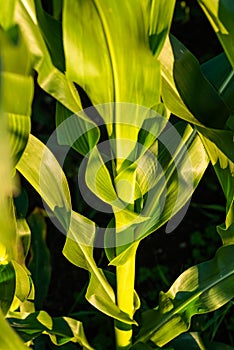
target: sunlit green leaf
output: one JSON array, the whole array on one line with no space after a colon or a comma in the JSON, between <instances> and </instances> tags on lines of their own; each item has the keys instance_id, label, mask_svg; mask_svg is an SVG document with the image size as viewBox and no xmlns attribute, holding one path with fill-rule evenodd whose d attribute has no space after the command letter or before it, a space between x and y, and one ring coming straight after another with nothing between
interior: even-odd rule
<instances>
[{"instance_id":1,"label":"sunlit green leaf","mask_svg":"<svg viewBox=\"0 0 234 350\"><path fill-rule=\"evenodd\" d=\"M214 87L212 87L202 74L198 61L195 58L178 40L172 36L166 42L161 53L159 58L162 66L162 94L164 102L170 111L181 118L186 120L202 128L201 133L215 143L230 159L234 160L232 148L230 150L230 145L233 140L231 133L226 132L226 140L223 140L222 129L224 129L227 121L230 115L230 112Z\"/></svg>"},{"instance_id":2,"label":"sunlit green leaf","mask_svg":"<svg viewBox=\"0 0 234 350\"><path fill-rule=\"evenodd\" d=\"M26 77L7 72L3 72L2 75L2 83L4 87L3 94L4 106L4 110L12 114L21 114L26 116L30 114L31 108L31 104L33 92L33 81L31 77ZM11 103L13 99L14 103Z\"/></svg>"},{"instance_id":3,"label":"sunlit green leaf","mask_svg":"<svg viewBox=\"0 0 234 350\"><path fill-rule=\"evenodd\" d=\"M36 338L42 334L47 334L50 338L52 342L56 345L60 346L71 342L80 344L84 349L89 350L94 350L87 341L83 328L83 326L81 322L71 318L67 317L51 318L48 313L43 311L32 313L25 318L10 318L9 321L14 329L21 335L25 342ZM14 313L12 316L14 317Z\"/></svg>"},{"instance_id":4,"label":"sunlit green leaf","mask_svg":"<svg viewBox=\"0 0 234 350\"><path fill-rule=\"evenodd\" d=\"M19 0L16 7L15 20L21 29L28 47L28 49L32 57L33 68L38 72L38 81L41 87L66 106L72 111L76 112L81 109L80 99L72 83L68 81L62 72L61 72L53 66L49 53L43 38L39 24L37 20L35 6L34 2L29 0L25 1Z\"/></svg>"},{"instance_id":5,"label":"sunlit green leaf","mask_svg":"<svg viewBox=\"0 0 234 350\"><path fill-rule=\"evenodd\" d=\"M41 195L44 200L54 212L57 218L62 224L64 228L69 229L68 236L64 249L64 254L71 262L80 267L87 269L91 272L91 281L87 293L87 297L90 302L99 309L115 318L122 320L128 323L135 323L128 316L120 311L116 305L114 293L107 281L101 269L98 268L92 256L94 234L95 230L94 223L77 213L73 212L70 220L71 209L69 191L65 176L62 170L52 154L41 142L31 135L27 147L20 161L17 165L18 170L25 176ZM62 210L55 210L58 206ZM99 286L100 292L96 287Z\"/></svg>"},{"instance_id":6,"label":"sunlit green leaf","mask_svg":"<svg viewBox=\"0 0 234 350\"><path fill-rule=\"evenodd\" d=\"M87 300L94 306L106 314L114 318L129 324L135 323L135 321L131 320L129 316L120 310L116 304L115 295L102 270L98 268L93 257L93 249L95 229L94 223L78 214L74 212L72 212L71 224L70 229L67 235L67 239L64 247L63 252L67 259L75 265L87 269L90 273L90 280L86 295Z\"/></svg>"},{"instance_id":7,"label":"sunlit green leaf","mask_svg":"<svg viewBox=\"0 0 234 350\"><path fill-rule=\"evenodd\" d=\"M45 145L32 135L30 135L27 146L17 166L17 168L22 174L38 192L49 207L61 222L64 228L68 229L71 212L71 205L70 194L66 178L59 164L51 152Z\"/></svg>"},{"instance_id":8,"label":"sunlit green leaf","mask_svg":"<svg viewBox=\"0 0 234 350\"><path fill-rule=\"evenodd\" d=\"M172 36L167 39L159 58L162 66L163 88L162 94L165 103L172 112L188 121L198 125L202 125L213 128L221 128L224 126L229 114L227 108L215 90L204 77L201 71L198 61L183 44L174 37Z\"/></svg>"},{"instance_id":9,"label":"sunlit green leaf","mask_svg":"<svg viewBox=\"0 0 234 350\"><path fill-rule=\"evenodd\" d=\"M26 42L23 37L18 27L15 28L14 37L11 32L0 29L1 56L2 58L2 67L3 71L11 73L22 76L29 76L32 72L32 64L30 54L27 48ZM11 1L12 4L15 1ZM12 109L15 106L11 106ZM22 93L22 91L19 92ZM2 15L2 10L1 13Z\"/></svg>"},{"instance_id":10,"label":"sunlit green leaf","mask_svg":"<svg viewBox=\"0 0 234 350\"><path fill-rule=\"evenodd\" d=\"M173 131L167 130L161 139L168 150L175 148L172 154L172 158L168 162L165 151L159 152L157 156L162 167L162 169L158 171L158 181L152 189L152 196L149 200L149 209L151 212L150 216L153 218L160 210L159 219L154 225L155 229L159 227L168 220L172 218L169 222L166 229L169 233L171 224L173 228L173 217L186 203L190 199L192 194L202 177L207 167L209 161L205 150L198 136L190 126L184 126L181 123L182 129L180 130L180 126L178 123L178 131L180 131L182 137L181 141L172 138ZM162 212L160 206L160 201L158 201L158 208L152 206L151 201L153 201L163 193L165 193L165 203L162 202L163 207ZM149 217L147 213L147 205L146 208L146 213Z\"/></svg>"},{"instance_id":11,"label":"sunlit green leaf","mask_svg":"<svg viewBox=\"0 0 234 350\"><path fill-rule=\"evenodd\" d=\"M223 154L215 144L211 142L207 139L202 136L203 141L210 158L213 166L222 188L226 199L226 216L225 225L220 225L217 229L221 237L224 244L228 244L234 240L233 221L234 223L234 163L227 157ZM231 147L232 154L234 150L234 140Z\"/></svg>"},{"instance_id":12,"label":"sunlit green leaf","mask_svg":"<svg viewBox=\"0 0 234 350\"><path fill-rule=\"evenodd\" d=\"M3 97L2 90L3 86L2 81L2 74L0 74L0 147L1 151L0 164L1 181L0 188L0 240L1 260L6 263L9 262L16 253L15 246L16 239L15 228L13 218L12 202L8 199L11 197L13 191L12 168L12 160L10 155L10 151L8 127L8 121L3 109Z\"/></svg>"},{"instance_id":13,"label":"sunlit green leaf","mask_svg":"<svg viewBox=\"0 0 234 350\"><path fill-rule=\"evenodd\" d=\"M26 219L21 218L16 220L17 246L17 254L16 261L21 265L25 267L25 261L27 257L29 251L31 240L31 234L30 229L27 223Z\"/></svg>"},{"instance_id":14,"label":"sunlit green leaf","mask_svg":"<svg viewBox=\"0 0 234 350\"><path fill-rule=\"evenodd\" d=\"M8 123L10 140L11 154L13 161L13 165L17 163L26 145L30 130L30 122L31 106L33 95L33 78L29 75L31 72L31 65L30 58L23 39L19 32L17 32L17 40L15 44L9 35L0 30L0 42L3 49L1 52L2 60L3 72L1 72L1 77L3 89L2 97L3 99L3 111L8 117Z\"/></svg>"},{"instance_id":15,"label":"sunlit green leaf","mask_svg":"<svg viewBox=\"0 0 234 350\"><path fill-rule=\"evenodd\" d=\"M0 335L0 349L3 350L7 349L10 350L16 350L14 349L23 350L28 350L28 347L24 346L23 342L20 339L12 329L9 325L6 320L4 320L1 310L0 311L0 326L1 330Z\"/></svg>"},{"instance_id":16,"label":"sunlit green leaf","mask_svg":"<svg viewBox=\"0 0 234 350\"><path fill-rule=\"evenodd\" d=\"M234 69L234 25L233 21L234 9L234 3L230 0L227 1L223 0L217 0L213 1L205 0L198 0L198 2L201 6L210 22L219 39L230 62Z\"/></svg>"},{"instance_id":17,"label":"sunlit green leaf","mask_svg":"<svg viewBox=\"0 0 234 350\"><path fill-rule=\"evenodd\" d=\"M15 272L16 278L16 285L15 296L22 302L26 300L30 293L31 287L29 276L29 272L23 267L15 261L12 261Z\"/></svg>"},{"instance_id":18,"label":"sunlit green leaf","mask_svg":"<svg viewBox=\"0 0 234 350\"><path fill-rule=\"evenodd\" d=\"M64 44L67 77L81 86L87 93L94 104L113 102L132 102L149 107L153 106L159 102L159 76L157 67L158 63L149 50L147 33L149 24L149 20L147 12L147 2L133 1L127 2L92 1L64 1L63 22ZM144 93L142 96L142 86L144 86ZM128 28L128 33L126 36L126 28ZM115 15L121 12L121 16ZM130 75L133 79L127 79ZM102 53L100 56L100 49Z\"/></svg>"},{"instance_id":19,"label":"sunlit green leaf","mask_svg":"<svg viewBox=\"0 0 234 350\"><path fill-rule=\"evenodd\" d=\"M161 346L167 343L178 335L188 330L190 326L191 317L196 314L201 314L216 310L233 298L234 294L233 283L234 276L233 263L232 265L234 245L228 245L220 248L217 253L214 259L190 268L181 275L177 279L167 293L161 292L158 308L144 312L143 326L138 337L138 341L146 341L150 339L159 346Z\"/></svg>"},{"instance_id":20,"label":"sunlit green leaf","mask_svg":"<svg viewBox=\"0 0 234 350\"><path fill-rule=\"evenodd\" d=\"M157 56L160 52L162 48L169 31L170 27L170 23L171 23L174 10L175 2L174 0L169 0L157 1L153 0L151 3L150 16L150 20L149 37L150 47L153 53Z\"/></svg>"},{"instance_id":21,"label":"sunlit green leaf","mask_svg":"<svg viewBox=\"0 0 234 350\"><path fill-rule=\"evenodd\" d=\"M56 132L58 139L59 144L72 146L76 150L83 155L87 155L90 150L95 146L98 141L100 136L100 132L98 128L93 126L95 124L88 123L84 123L83 118L87 118L86 114L82 111L75 115L72 113L64 106L61 103L57 102L56 107L56 121L57 127Z\"/></svg>"},{"instance_id":22,"label":"sunlit green leaf","mask_svg":"<svg viewBox=\"0 0 234 350\"><path fill-rule=\"evenodd\" d=\"M144 200L143 210L138 213L132 212L132 217L124 210L115 212L116 219L118 213L118 226L122 236L115 237L115 230L111 227L106 229L105 237L106 239L105 244L107 248L115 245L118 237L118 245L125 245L122 252L118 256L113 258L113 253L109 252L111 259L110 264L119 265L123 265L131 254L132 256L132 248L131 244L135 241L139 241L157 229L168 221L166 229L168 233L177 226L177 220L181 221L184 214L177 213L189 200L203 175L207 167L209 161L203 145L198 135L191 127L181 123L176 128L172 127L168 129L159 137L160 143L160 148L152 146L150 149L150 154L144 154L139 165L139 173L137 173L137 180L144 194L144 188L148 186L148 195ZM141 170L146 168L145 172Z\"/></svg>"},{"instance_id":23,"label":"sunlit green leaf","mask_svg":"<svg viewBox=\"0 0 234 350\"><path fill-rule=\"evenodd\" d=\"M57 100L73 113L75 113L82 109L80 99L73 82L68 79L64 74L53 65L51 56L44 40L42 32L36 16L36 11L34 2L29 0L26 1L18 0L16 8L15 20L21 29L31 55L33 68L38 72L38 82L42 89L43 89ZM80 116L79 124L82 124L84 129L90 129L95 127L95 124L85 116ZM48 32L47 24L47 16L43 17L43 13L40 13L45 23L44 23L43 27L46 33ZM51 32L50 34L49 41L50 45L54 45L51 39ZM49 20L53 22L53 19Z\"/></svg>"},{"instance_id":24,"label":"sunlit green leaf","mask_svg":"<svg viewBox=\"0 0 234 350\"><path fill-rule=\"evenodd\" d=\"M16 0L9 1L11 2L4 1L1 3L0 20L0 25L5 29L9 29L14 23L14 14L15 10Z\"/></svg>"},{"instance_id":25,"label":"sunlit green leaf","mask_svg":"<svg viewBox=\"0 0 234 350\"><path fill-rule=\"evenodd\" d=\"M2 310L2 313L5 314L7 313L13 300L13 299L15 292L15 286L16 282L15 281L15 272L12 263L8 263L4 264L4 260L1 262L0 260L0 310Z\"/></svg>"}]
</instances>

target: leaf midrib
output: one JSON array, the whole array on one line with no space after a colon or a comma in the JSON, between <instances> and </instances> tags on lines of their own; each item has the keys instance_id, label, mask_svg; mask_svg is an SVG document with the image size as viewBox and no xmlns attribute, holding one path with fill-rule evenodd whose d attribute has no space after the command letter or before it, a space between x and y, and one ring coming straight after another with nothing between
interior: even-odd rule
<instances>
[{"instance_id":1,"label":"leaf midrib","mask_svg":"<svg viewBox=\"0 0 234 350\"><path fill-rule=\"evenodd\" d=\"M93 0L93 2L100 20L101 25L103 29L103 33L106 43L106 47L108 52L111 70L112 74L113 86L113 100L116 101L116 91L118 91L118 80L116 72L117 72L117 68L114 51L115 51L112 44L111 36L109 32L109 27L107 23L106 19L98 0Z\"/></svg>"}]
</instances>

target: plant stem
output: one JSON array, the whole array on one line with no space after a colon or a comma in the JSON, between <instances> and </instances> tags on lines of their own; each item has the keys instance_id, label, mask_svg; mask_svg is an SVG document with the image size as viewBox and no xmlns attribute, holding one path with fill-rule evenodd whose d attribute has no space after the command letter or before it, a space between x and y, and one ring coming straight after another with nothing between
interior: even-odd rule
<instances>
[{"instance_id":1,"label":"plant stem","mask_svg":"<svg viewBox=\"0 0 234 350\"><path fill-rule=\"evenodd\" d=\"M117 276L117 299L118 305L121 310L126 313L132 318L134 313L134 292L135 270L135 255L131 255L126 263L120 266L117 266L116 270ZM115 324L116 344L116 349L119 350L128 349L132 342L132 326L121 322L116 320Z\"/></svg>"},{"instance_id":2,"label":"plant stem","mask_svg":"<svg viewBox=\"0 0 234 350\"><path fill-rule=\"evenodd\" d=\"M121 311L125 312L132 320L134 313L134 294L135 272L135 258L136 254L132 253L134 254L129 254L127 261L121 265L116 267L117 294L117 303ZM132 325L126 324L122 322L116 320L115 323L116 345L116 350L121 350L128 349L132 343ZM116 227L116 255L118 255L126 248L121 241L121 237L132 236L132 243L134 240L134 230L130 227L125 231L121 231L121 227L122 223L118 213L115 213Z\"/></svg>"}]
</instances>

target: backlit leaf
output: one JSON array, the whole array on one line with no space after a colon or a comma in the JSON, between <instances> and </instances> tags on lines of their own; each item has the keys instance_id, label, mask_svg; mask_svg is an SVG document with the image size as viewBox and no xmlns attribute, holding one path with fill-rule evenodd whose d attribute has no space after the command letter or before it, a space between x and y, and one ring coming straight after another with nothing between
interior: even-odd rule
<instances>
[{"instance_id":1,"label":"backlit leaf","mask_svg":"<svg viewBox=\"0 0 234 350\"><path fill-rule=\"evenodd\" d=\"M5 30L9 29L13 24L14 26L14 14L15 10L16 0L13 0L9 2L5 2L5 1L1 3L0 20L0 24Z\"/></svg>"},{"instance_id":2,"label":"backlit leaf","mask_svg":"<svg viewBox=\"0 0 234 350\"><path fill-rule=\"evenodd\" d=\"M167 39L159 57L162 67L162 93L163 99L168 109L177 116L190 122L202 128L201 131L204 136L208 138L218 146L222 152L226 154L230 159L234 160L232 148L230 150L230 145L233 141L232 134L227 131L225 140L223 140L222 133L222 129L224 129L230 115L230 112L217 91L209 83L205 78L202 73L198 62L192 54L176 39L170 35L170 40Z\"/></svg>"},{"instance_id":3,"label":"backlit leaf","mask_svg":"<svg viewBox=\"0 0 234 350\"><path fill-rule=\"evenodd\" d=\"M63 251L63 253L70 262L77 266L87 269L90 273L90 280L86 295L87 300L94 306L106 314L114 318L129 324L136 323L129 316L120 310L116 304L115 295L113 290L101 269L97 267L96 263L93 257L93 242L95 231L94 223L78 214L72 211L71 225Z\"/></svg>"},{"instance_id":4,"label":"backlit leaf","mask_svg":"<svg viewBox=\"0 0 234 350\"><path fill-rule=\"evenodd\" d=\"M0 337L0 349L3 350L7 349L10 350L16 350L14 349L23 350L28 350L28 346L27 348L20 339L12 329L6 320L4 320L1 310L0 311L0 330L1 328Z\"/></svg>"},{"instance_id":5,"label":"backlit leaf","mask_svg":"<svg viewBox=\"0 0 234 350\"><path fill-rule=\"evenodd\" d=\"M163 346L178 335L188 330L190 326L191 317L196 314L201 314L216 310L232 299L234 295L233 282L234 278L233 259L233 245L228 245L220 248L213 259L190 268L180 275L171 287L167 293L161 292L158 308L144 312L143 326L138 337L138 341L147 341L149 339L159 346Z\"/></svg>"},{"instance_id":6,"label":"backlit leaf","mask_svg":"<svg viewBox=\"0 0 234 350\"><path fill-rule=\"evenodd\" d=\"M17 3L15 15L15 20L21 30L31 56L32 64L33 68L38 72L38 83L41 87L43 89L57 100L73 113L75 113L82 109L80 98L72 81L71 81L58 69L54 65L45 41L43 36L46 32L48 34L47 22L48 18L38 6L39 15L39 19L43 19L43 26L42 30L36 17L36 11L34 2L29 0L24 1L20 0ZM80 116L79 122L83 127L85 129L95 128L95 124L85 116ZM51 32L48 39L47 34L45 39L49 41L49 46L54 45L54 44L51 40ZM53 18L48 20L53 22ZM62 51L60 47L59 52ZM60 66L61 62L57 64Z\"/></svg>"},{"instance_id":7,"label":"backlit leaf","mask_svg":"<svg viewBox=\"0 0 234 350\"><path fill-rule=\"evenodd\" d=\"M64 228L68 229L70 220L71 210L71 205L70 194L66 178L59 164L49 149L34 136L30 135L27 146L17 166L17 168L22 174L38 192L49 207L54 213L62 224Z\"/></svg>"},{"instance_id":8,"label":"backlit leaf","mask_svg":"<svg viewBox=\"0 0 234 350\"><path fill-rule=\"evenodd\" d=\"M14 329L21 335L25 342L36 338L42 334L48 335L53 343L58 346L66 344L70 342L77 343L87 350L94 350L87 341L83 328L83 326L81 322L71 318L67 317L63 317L51 318L48 313L44 311L32 313L28 316L23 318L13 318L14 314L12 316L9 321ZM17 313L15 315L18 316Z\"/></svg>"},{"instance_id":9,"label":"backlit leaf","mask_svg":"<svg viewBox=\"0 0 234 350\"><path fill-rule=\"evenodd\" d=\"M15 283L16 285L15 278L15 272L12 263L5 264L1 264L1 260L0 263L0 309L4 315L7 313L13 300L13 299L15 292Z\"/></svg>"},{"instance_id":10,"label":"backlit leaf","mask_svg":"<svg viewBox=\"0 0 234 350\"><path fill-rule=\"evenodd\" d=\"M218 0L212 1L206 0L198 0L198 2L201 6L210 22L219 39L230 62L234 69L234 25L233 21L234 9L234 3L230 0L227 1L223 0Z\"/></svg>"}]
</instances>

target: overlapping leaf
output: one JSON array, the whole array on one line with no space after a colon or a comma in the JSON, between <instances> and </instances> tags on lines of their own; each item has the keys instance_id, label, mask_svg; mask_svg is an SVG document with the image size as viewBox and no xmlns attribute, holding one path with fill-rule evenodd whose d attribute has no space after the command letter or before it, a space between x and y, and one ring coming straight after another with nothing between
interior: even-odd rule
<instances>
[{"instance_id":1,"label":"overlapping leaf","mask_svg":"<svg viewBox=\"0 0 234 350\"><path fill-rule=\"evenodd\" d=\"M105 277L102 270L98 268L93 257L93 249L95 230L95 223L83 216L71 210L70 195L66 178L60 166L50 151L36 138L30 135L28 144L17 166L17 168L38 192L60 222L67 233L67 240L64 249L65 256L74 264L82 268L86 269L91 273L91 277L89 287L87 291L87 299L96 307L109 315L126 323L134 323L127 314L121 312L115 303L115 297L114 292Z\"/></svg>"},{"instance_id":2,"label":"overlapping leaf","mask_svg":"<svg viewBox=\"0 0 234 350\"><path fill-rule=\"evenodd\" d=\"M12 0L14 1L8 2L10 3L4 2L1 4L0 23L2 27L6 30L10 28L13 24L14 26L14 16L15 10L16 0Z\"/></svg>"},{"instance_id":3,"label":"overlapping leaf","mask_svg":"<svg viewBox=\"0 0 234 350\"><path fill-rule=\"evenodd\" d=\"M76 212L72 212L71 224L66 243L63 250L63 253L69 261L78 266L88 270L90 273L90 280L86 295L87 300L93 305L106 314L119 320L129 324L136 323L128 315L121 311L116 304L115 295L102 270L97 267L93 257L93 249L95 229L94 223L87 219L82 218Z\"/></svg>"},{"instance_id":4,"label":"overlapping leaf","mask_svg":"<svg viewBox=\"0 0 234 350\"><path fill-rule=\"evenodd\" d=\"M216 144L217 146L229 159L234 160L233 149L233 137L232 132L223 130L230 115L230 112L217 91L209 83L204 77L201 72L198 62L193 56L178 40L171 36L166 42L159 57L162 67L162 95L165 103L171 112L181 118L198 126L202 134Z\"/></svg>"},{"instance_id":5,"label":"overlapping leaf","mask_svg":"<svg viewBox=\"0 0 234 350\"><path fill-rule=\"evenodd\" d=\"M18 0L16 5L15 18L16 23L18 24L26 41L28 49L30 53L33 67L38 72L38 83L43 89L66 107L72 114L77 112L82 108L79 96L73 83L58 69L53 65L51 56L43 36L45 35L49 43L49 48L52 50L51 46L60 47L59 51L61 54L61 37L59 37L59 31L57 31L58 37L55 44L51 39L51 32L48 38L48 22L53 21L54 20L45 15L40 6L39 2L37 2L38 18L43 22L42 29L37 19L37 14L34 2L29 0L24 1ZM92 142L97 141L99 137L99 132L94 123L85 116L81 116L78 121L84 129L92 129ZM62 66L61 62L55 62L58 67ZM81 153L86 152L83 149L81 143Z\"/></svg>"},{"instance_id":6,"label":"overlapping leaf","mask_svg":"<svg viewBox=\"0 0 234 350\"><path fill-rule=\"evenodd\" d=\"M45 202L61 222L64 228L68 229L70 223L71 209L71 203L70 194L66 178L59 164L53 155L46 146L39 141L36 137L30 135L28 143L24 153L16 167L37 191L41 196Z\"/></svg>"},{"instance_id":7,"label":"overlapping leaf","mask_svg":"<svg viewBox=\"0 0 234 350\"><path fill-rule=\"evenodd\" d=\"M4 32L1 28L0 33L0 43L2 47L1 54L3 71L1 73L2 86L3 110L7 116L10 133L9 132L11 150L11 154L14 164L16 164L20 157L26 145L29 133L30 133L30 122L31 106L33 95L33 80L30 75L31 71L31 64L29 55L22 37L16 27L14 36Z\"/></svg>"},{"instance_id":8,"label":"overlapping leaf","mask_svg":"<svg viewBox=\"0 0 234 350\"><path fill-rule=\"evenodd\" d=\"M151 25L154 29L151 38L151 43L159 52L169 28L175 1L168 1L165 8L161 3L155 1L151 2L133 1L126 2L90 0L85 2L81 1L64 1L63 22L63 35L67 77L78 84L84 89L102 117L107 127L109 136L116 139L117 169L121 164L122 160L128 156L137 140L139 131L146 117L142 111L131 113L129 105L127 111L122 110L124 105L119 105L118 102L126 102L151 108L160 103L160 66L156 56L152 55L149 46L149 32ZM120 139L126 139L134 141L132 147L124 150L120 143ZM103 104L115 101L114 105L108 105L103 112ZM124 125L134 125L129 133ZM162 12L165 16L161 17Z\"/></svg>"},{"instance_id":9,"label":"overlapping leaf","mask_svg":"<svg viewBox=\"0 0 234 350\"><path fill-rule=\"evenodd\" d=\"M167 293L161 292L158 308L151 310L145 312L141 331L137 340L145 342L149 339L160 347L167 343L178 335L188 330L190 325L192 315L205 313L216 310L232 299L234 295L233 284L234 277L233 262L233 245L228 245L220 248L217 253L214 259L200 264L185 271L174 283Z\"/></svg>"},{"instance_id":10,"label":"overlapping leaf","mask_svg":"<svg viewBox=\"0 0 234 350\"><path fill-rule=\"evenodd\" d=\"M160 150L152 148L150 149L151 153L143 155L142 160L146 170L145 179L142 179L142 172L140 168L139 173L139 184L144 187L144 183L148 183L149 191L144 203L143 210L137 214L139 216L138 223L134 229L133 237L129 236L131 228L130 225L121 233L126 237L121 241L126 244L126 250L109 263L116 265L123 264L131 253L132 249L129 245L134 240L138 241L142 239L165 223L178 213L190 198L207 167L209 161L203 145L198 135L191 126L183 124L177 126L180 133L173 127L166 130L159 138L161 143ZM169 222L167 227L168 231L172 230L176 223L176 217ZM140 220L141 217L145 219L141 224ZM182 218L177 218L179 221L184 217L181 213Z\"/></svg>"},{"instance_id":11,"label":"overlapping leaf","mask_svg":"<svg viewBox=\"0 0 234 350\"><path fill-rule=\"evenodd\" d=\"M203 64L201 68L204 74L210 82L214 85L216 89L220 94L232 113L233 113L234 109L234 72L225 54L226 53L221 53L221 54L211 59Z\"/></svg>"},{"instance_id":12,"label":"overlapping leaf","mask_svg":"<svg viewBox=\"0 0 234 350\"><path fill-rule=\"evenodd\" d=\"M84 332L83 327L81 322L71 318L67 317L55 318L51 318L48 313L43 311L32 313L25 318L14 318L14 313L9 320L12 326L19 334L23 338L25 342L32 340L38 337L42 334L45 334L49 336L54 345L61 346L70 342L76 343L81 345L83 349L90 350L94 349L89 345ZM17 312L15 315L18 316Z\"/></svg>"},{"instance_id":13,"label":"overlapping leaf","mask_svg":"<svg viewBox=\"0 0 234 350\"><path fill-rule=\"evenodd\" d=\"M0 75L0 147L1 151L0 166L1 179L0 190L0 226L1 230L0 239L0 254L1 280L0 287L1 291L0 302L1 305L0 310L0 326L1 330L0 335L0 349L5 349L14 350L12 349L26 350L26 348L5 320L2 311L5 313L7 312L13 299L15 291L15 272L12 265L9 261L16 256L15 244L16 242L16 235L12 208L9 201L9 198L12 194L13 189L12 172L12 165L10 151L8 128L8 121L3 109L2 90L2 75ZM11 20L11 18L7 18L6 21Z\"/></svg>"},{"instance_id":14,"label":"overlapping leaf","mask_svg":"<svg viewBox=\"0 0 234 350\"><path fill-rule=\"evenodd\" d=\"M233 21L234 11L234 5L232 1L218 0L214 1L204 0L198 0L198 2L201 6L205 13L218 37L231 64L234 70L234 25Z\"/></svg>"},{"instance_id":15,"label":"overlapping leaf","mask_svg":"<svg viewBox=\"0 0 234 350\"><path fill-rule=\"evenodd\" d=\"M0 264L0 309L4 315L7 313L13 300L13 299L15 292L15 283L16 285L15 278L15 272L11 262L7 264Z\"/></svg>"},{"instance_id":16,"label":"overlapping leaf","mask_svg":"<svg viewBox=\"0 0 234 350\"><path fill-rule=\"evenodd\" d=\"M28 347L24 346L23 342L20 339L7 322L8 321L4 320L1 310L0 311L0 326L1 330L0 335L0 349L3 350L7 349L10 350L16 350L14 349L23 350L28 350Z\"/></svg>"},{"instance_id":17,"label":"overlapping leaf","mask_svg":"<svg viewBox=\"0 0 234 350\"><path fill-rule=\"evenodd\" d=\"M63 15L63 34L67 77L81 86L87 93L94 104L113 102L129 102L151 107L159 103L159 79L158 62L151 54L148 43L149 11L149 2L134 1L126 2L90 0L85 2L81 1L65 1ZM166 21L161 19L156 22L159 27L162 21L167 31L171 18ZM152 18L158 6L155 2L155 7L152 13ZM162 28L157 28L156 34L160 35ZM173 1L170 1L170 7L173 8ZM121 16L116 15L121 12Z\"/></svg>"},{"instance_id":18,"label":"overlapping leaf","mask_svg":"<svg viewBox=\"0 0 234 350\"><path fill-rule=\"evenodd\" d=\"M202 138L208 153L217 176L226 198L226 217L225 224L218 226L217 230L221 237L223 244L231 244L234 240L234 180L234 163L221 152L215 144L211 142L207 139L202 136Z\"/></svg>"},{"instance_id":19,"label":"overlapping leaf","mask_svg":"<svg viewBox=\"0 0 234 350\"><path fill-rule=\"evenodd\" d=\"M1 179L0 190L0 233L1 231L0 238L1 262L7 264L16 254L15 247L16 239L16 235L13 217L12 202L9 200L12 194L13 190L12 167L12 160L10 154L10 148L9 141L10 139L8 131L8 122L6 114L4 113L3 106L2 83L2 74L0 74L0 147L1 151L0 166Z\"/></svg>"}]
</instances>

